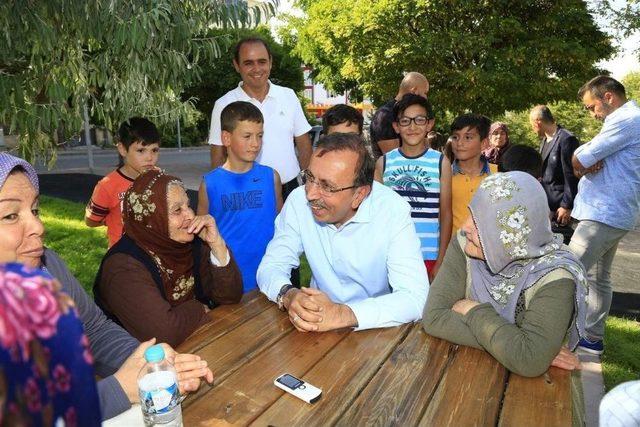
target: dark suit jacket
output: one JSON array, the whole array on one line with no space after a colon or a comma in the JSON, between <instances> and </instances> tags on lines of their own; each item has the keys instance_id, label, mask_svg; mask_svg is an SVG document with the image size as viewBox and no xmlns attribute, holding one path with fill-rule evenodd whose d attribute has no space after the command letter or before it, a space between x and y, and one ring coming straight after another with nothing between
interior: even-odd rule
<instances>
[{"instance_id":1,"label":"dark suit jacket","mask_svg":"<svg viewBox=\"0 0 640 427\"><path fill-rule=\"evenodd\" d=\"M579 145L578 139L570 132L558 125L558 129L552 140L545 146L541 144L541 155L543 160L542 177L542 184L546 192L550 210L554 212L560 207L568 209L572 209L574 199L577 193L578 179L575 177L572 165L572 155Z\"/></svg>"}]
</instances>

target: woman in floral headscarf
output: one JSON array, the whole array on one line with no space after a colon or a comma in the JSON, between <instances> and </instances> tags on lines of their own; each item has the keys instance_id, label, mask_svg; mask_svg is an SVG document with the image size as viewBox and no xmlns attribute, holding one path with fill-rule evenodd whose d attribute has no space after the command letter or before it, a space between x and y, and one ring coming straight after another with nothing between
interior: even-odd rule
<instances>
[{"instance_id":1,"label":"woman in floral headscarf","mask_svg":"<svg viewBox=\"0 0 640 427\"><path fill-rule=\"evenodd\" d=\"M101 418L93 368L93 358L88 347L89 343L70 298L60 291L60 284L39 270L33 270L18 264L0 265L0 425L50 426L55 425L78 426L99 426Z\"/></svg>"},{"instance_id":2,"label":"woman in floral headscarf","mask_svg":"<svg viewBox=\"0 0 640 427\"><path fill-rule=\"evenodd\" d=\"M491 164L499 164L501 159L504 154L510 147L509 135L507 125L502 122L493 122L489 131L489 142L490 146L482 153Z\"/></svg>"},{"instance_id":3,"label":"woman in floral headscarf","mask_svg":"<svg viewBox=\"0 0 640 427\"><path fill-rule=\"evenodd\" d=\"M216 305L239 302L242 294L242 283L240 273L210 215L196 216L189 206L189 200L180 179L153 169L140 175L125 194L123 210L124 236L106 254L97 275L94 290L96 301L105 313L124 326L138 340L147 340L154 337L173 346L178 345L200 326L208 322L207 312Z\"/></svg>"},{"instance_id":4,"label":"woman in floral headscarf","mask_svg":"<svg viewBox=\"0 0 640 427\"><path fill-rule=\"evenodd\" d=\"M483 181L469 206L471 215L449 246L439 274L431 287L423 318L425 332L449 341L486 350L508 369L523 376L538 376L545 372L553 362L554 366L572 370L580 366L577 358L562 345L568 335L569 348L574 349L580 336L584 336L584 324L586 284L584 268L577 258L562 245L562 236L551 232L546 196L539 182L528 174L521 172L492 174Z\"/></svg>"}]
</instances>

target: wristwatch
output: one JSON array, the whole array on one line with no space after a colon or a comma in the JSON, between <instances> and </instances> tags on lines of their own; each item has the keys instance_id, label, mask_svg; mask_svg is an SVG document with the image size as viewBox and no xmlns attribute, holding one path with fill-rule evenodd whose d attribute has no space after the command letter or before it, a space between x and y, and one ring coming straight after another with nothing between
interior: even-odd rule
<instances>
[{"instance_id":1,"label":"wristwatch","mask_svg":"<svg viewBox=\"0 0 640 427\"><path fill-rule=\"evenodd\" d=\"M284 311L285 311L284 302L283 300L286 293L290 290L296 287L291 284L287 284L282 287L279 292L276 298L276 302L279 310Z\"/></svg>"}]
</instances>

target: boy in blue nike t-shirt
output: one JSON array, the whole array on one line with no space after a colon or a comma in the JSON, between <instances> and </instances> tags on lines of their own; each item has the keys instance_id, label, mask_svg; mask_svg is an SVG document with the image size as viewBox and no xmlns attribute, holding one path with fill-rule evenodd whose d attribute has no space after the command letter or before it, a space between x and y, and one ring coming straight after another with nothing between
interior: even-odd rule
<instances>
[{"instance_id":1,"label":"boy in blue nike t-shirt","mask_svg":"<svg viewBox=\"0 0 640 427\"><path fill-rule=\"evenodd\" d=\"M223 165L204 175L199 191L197 215L209 214L214 218L221 234L233 254L242 274L243 282L243 293L257 288L256 277L257 268L274 233L274 220L282 206L281 183L278 173L274 169L254 162L262 147L263 123L263 116L259 108L249 102L237 101L226 106L221 113L222 142L227 149L227 159Z\"/></svg>"}]
</instances>

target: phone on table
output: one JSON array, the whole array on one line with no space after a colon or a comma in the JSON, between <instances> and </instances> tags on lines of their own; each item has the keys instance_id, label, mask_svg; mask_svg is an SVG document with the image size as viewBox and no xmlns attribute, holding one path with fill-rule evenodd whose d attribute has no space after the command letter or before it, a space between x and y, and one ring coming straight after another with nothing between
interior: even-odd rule
<instances>
[{"instance_id":1,"label":"phone on table","mask_svg":"<svg viewBox=\"0 0 640 427\"><path fill-rule=\"evenodd\" d=\"M320 399L322 392L322 390L290 374L286 373L281 375L274 380L274 385L283 390L308 403L314 403Z\"/></svg>"}]
</instances>

